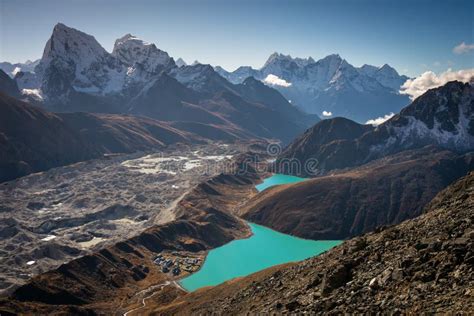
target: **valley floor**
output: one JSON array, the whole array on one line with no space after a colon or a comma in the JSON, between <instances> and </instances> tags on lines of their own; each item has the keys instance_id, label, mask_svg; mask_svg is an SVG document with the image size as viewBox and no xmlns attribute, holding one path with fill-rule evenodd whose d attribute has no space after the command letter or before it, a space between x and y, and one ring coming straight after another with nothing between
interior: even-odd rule
<instances>
[{"instance_id":1,"label":"valley floor","mask_svg":"<svg viewBox=\"0 0 474 316\"><path fill-rule=\"evenodd\" d=\"M177 204L193 186L223 171L227 162L235 155L241 152L244 146L233 144L208 144L191 146L179 145L172 146L160 152L147 154L117 155L70 165L31 175L0 185L0 291L8 293L35 275L48 271L72 259L131 237L152 226L166 223L175 219L176 215L174 211Z\"/></svg>"}]
</instances>

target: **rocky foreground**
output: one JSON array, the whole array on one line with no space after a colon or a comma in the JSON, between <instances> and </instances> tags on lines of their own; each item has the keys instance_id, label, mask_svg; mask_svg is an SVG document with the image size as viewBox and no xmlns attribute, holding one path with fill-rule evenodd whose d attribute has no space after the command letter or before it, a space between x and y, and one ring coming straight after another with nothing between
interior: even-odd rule
<instances>
[{"instance_id":1,"label":"rocky foreground","mask_svg":"<svg viewBox=\"0 0 474 316\"><path fill-rule=\"evenodd\" d=\"M155 306L154 310L156 314L199 314L293 313L307 312L320 314L361 313L467 313L474 310L474 173L471 173L437 195L425 209L425 213L419 217L388 228L381 228L374 232L350 240L322 255L302 262L274 267L238 280L234 280L213 288L203 289L181 298L166 307Z\"/></svg>"}]
</instances>

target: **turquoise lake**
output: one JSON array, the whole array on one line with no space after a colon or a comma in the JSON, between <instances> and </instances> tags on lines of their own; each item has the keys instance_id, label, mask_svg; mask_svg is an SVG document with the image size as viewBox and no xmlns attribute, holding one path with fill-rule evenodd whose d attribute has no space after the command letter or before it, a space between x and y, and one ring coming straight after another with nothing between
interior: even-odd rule
<instances>
[{"instance_id":1,"label":"turquoise lake","mask_svg":"<svg viewBox=\"0 0 474 316\"><path fill-rule=\"evenodd\" d=\"M256 185L256 188L259 192L264 190L269 187L282 184L294 183L303 181L307 180L306 178L302 178L294 176L282 174L275 174L270 177L264 179L263 183Z\"/></svg>"},{"instance_id":2,"label":"turquoise lake","mask_svg":"<svg viewBox=\"0 0 474 316\"><path fill-rule=\"evenodd\" d=\"M203 265L199 271L181 280L180 283L186 290L193 291L202 287L216 285L237 277L245 276L272 266L284 263L303 260L321 253L341 243L341 241L319 241L307 240L280 233L266 227L251 223L247 223L250 225L253 234L250 238L233 241L225 245L210 251L207 256Z\"/></svg>"}]
</instances>

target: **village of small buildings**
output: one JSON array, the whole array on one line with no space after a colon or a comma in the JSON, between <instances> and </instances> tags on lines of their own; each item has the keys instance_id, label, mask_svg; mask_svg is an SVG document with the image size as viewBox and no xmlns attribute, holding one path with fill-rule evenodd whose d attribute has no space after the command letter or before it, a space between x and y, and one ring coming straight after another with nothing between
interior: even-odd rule
<instances>
[{"instance_id":1,"label":"village of small buildings","mask_svg":"<svg viewBox=\"0 0 474 316\"><path fill-rule=\"evenodd\" d=\"M161 267L161 271L164 273L170 273L174 276L178 276L184 271L190 273L196 272L200 267L202 260L203 259L190 256L174 251L170 253L160 253L154 260L155 264Z\"/></svg>"}]
</instances>

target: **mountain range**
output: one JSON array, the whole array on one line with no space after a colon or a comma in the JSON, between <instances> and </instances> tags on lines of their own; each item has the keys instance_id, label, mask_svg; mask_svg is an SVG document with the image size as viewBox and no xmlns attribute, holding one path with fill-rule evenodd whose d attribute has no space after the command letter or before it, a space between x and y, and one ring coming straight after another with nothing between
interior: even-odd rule
<instances>
[{"instance_id":1,"label":"mountain range","mask_svg":"<svg viewBox=\"0 0 474 316\"><path fill-rule=\"evenodd\" d=\"M444 86L427 91L391 119L376 127L362 125L344 118L327 119L318 123L288 145L276 160L275 167L278 172L314 178L297 184L279 186L265 190L240 208L240 215L250 221L271 227L282 232L312 239L342 239L366 233L380 226L397 224L404 220L418 216L427 203L443 188L474 169L474 86L468 83L450 82ZM306 161L313 161L315 165L308 165Z\"/></svg>"},{"instance_id":2,"label":"mountain range","mask_svg":"<svg viewBox=\"0 0 474 316\"><path fill-rule=\"evenodd\" d=\"M60 23L54 27L51 37L46 43L42 57L32 72L18 71L14 77L24 99L42 106L48 110L56 112L87 112L141 115L162 121L177 122L182 126L192 126L197 129L203 129L203 125L250 138L273 138L288 142L295 136L319 120L318 116L304 113L286 100L279 92L257 81L250 81L235 85L223 78L209 65L198 64L177 66L172 57L152 44L128 34L116 40L112 53L107 52L92 36ZM268 102L267 95L272 95L272 101Z\"/></svg>"},{"instance_id":3,"label":"mountain range","mask_svg":"<svg viewBox=\"0 0 474 316\"><path fill-rule=\"evenodd\" d=\"M231 73L219 66L215 68L218 73L233 83L238 83L251 76L268 83L281 92L287 99L307 112L328 116L343 116L363 123L370 119L383 116L390 113L396 113L410 102L408 97L399 93L400 86L409 78L400 74L393 68L386 64L380 67L365 65L359 68L353 66L336 54L327 56L317 61L310 57L305 59L301 58L296 58L278 53L274 53L268 59L262 68L256 69L243 65Z\"/></svg>"},{"instance_id":4,"label":"mountain range","mask_svg":"<svg viewBox=\"0 0 474 316\"><path fill-rule=\"evenodd\" d=\"M287 168L288 164L283 164L279 167L281 161L296 159L303 162L312 159L316 159L318 172L323 174L335 169L341 169L361 165L373 160L408 149L419 148L428 145L434 145L458 152L466 152L474 149L474 88L472 84L453 81L441 87L429 90L406 107L401 112L377 127L362 125L344 118L338 118L321 121L301 135L284 149L277 161L277 167L283 172L288 172ZM309 175L306 170L301 170L302 175Z\"/></svg>"},{"instance_id":5,"label":"mountain range","mask_svg":"<svg viewBox=\"0 0 474 316\"><path fill-rule=\"evenodd\" d=\"M399 88L409 78L398 74L396 70L386 64L380 67L365 65L358 68L351 65L337 54L330 55L316 62L313 58L296 58L276 53L272 54L262 68L255 69L244 65L231 73L218 66L203 65L198 62L188 65L180 58L177 62L165 51L128 33L116 40L112 52L108 52L90 35L59 23L54 28L51 36L45 46L41 59L23 64L0 63L0 68L14 78L23 94L29 100L42 103L48 109L60 112L79 111L134 114L132 104L137 97L142 96L153 86L153 81L165 74L177 80L181 85L198 92L199 96L194 102L199 104L202 100L209 100L217 93L225 91L247 98L235 85L243 84L247 78L252 77L279 91L288 101L286 107L314 114L299 120L315 122L318 116L343 116L363 123L369 120L391 113L396 113L409 102L408 97L399 93ZM174 96L179 99L179 91L173 91Z\"/></svg>"}]
</instances>

